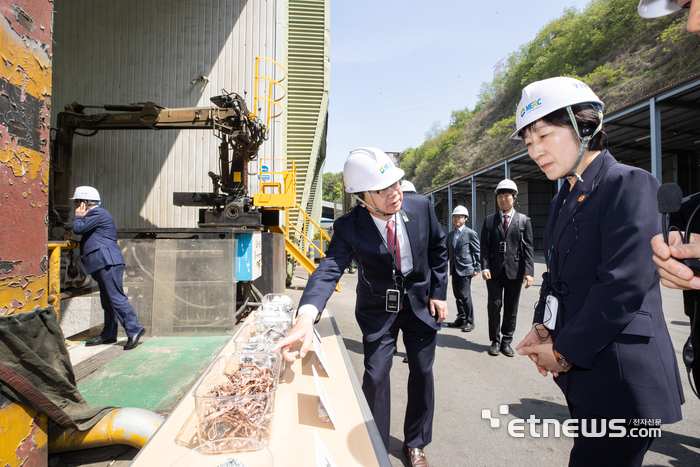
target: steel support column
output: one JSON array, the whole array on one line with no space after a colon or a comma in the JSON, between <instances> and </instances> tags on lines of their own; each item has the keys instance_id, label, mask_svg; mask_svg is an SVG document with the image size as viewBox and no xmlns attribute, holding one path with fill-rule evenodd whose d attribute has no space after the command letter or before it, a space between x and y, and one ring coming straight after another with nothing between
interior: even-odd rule
<instances>
[{"instance_id":1,"label":"steel support column","mask_svg":"<svg viewBox=\"0 0 700 467\"><path fill-rule=\"evenodd\" d=\"M661 124L660 111L660 107L656 102L656 98L651 98L649 102L650 120L650 131L651 139L650 143L651 147L651 173L662 183L662 163L661 140L660 128Z\"/></svg>"},{"instance_id":2,"label":"steel support column","mask_svg":"<svg viewBox=\"0 0 700 467\"><path fill-rule=\"evenodd\" d=\"M471 226L472 230L476 230L476 188L475 179L473 175L471 177L471 191L472 195Z\"/></svg>"},{"instance_id":3,"label":"steel support column","mask_svg":"<svg viewBox=\"0 0 700 467\"><path fill-rule=\"evenodd\" d=\"M448 185L448 232L453 230L453 226L451 220L451 216L453 211L452 202L452 184Z\"/></svg>"}]
</instances>

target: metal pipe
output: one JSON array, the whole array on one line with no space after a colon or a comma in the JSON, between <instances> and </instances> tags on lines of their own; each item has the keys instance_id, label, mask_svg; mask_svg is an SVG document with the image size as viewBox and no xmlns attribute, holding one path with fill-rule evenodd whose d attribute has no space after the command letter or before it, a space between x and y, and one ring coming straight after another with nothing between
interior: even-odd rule
<instances>
[{"instance_id":1,"label":"metal pipe","mask_svg":"<svg viewBox=\"0 0 700 467\"><path fill-rule=\"evenodd\" d=\"M136 408L119 408L108 413L94 426L90 429L85 431L77 431L73 429L65 429L57 433L50 433L48 449L50 454L121 444L141 449L154 434L163 422L164 418L148 410Z\"/></svg>"}]
</instances>

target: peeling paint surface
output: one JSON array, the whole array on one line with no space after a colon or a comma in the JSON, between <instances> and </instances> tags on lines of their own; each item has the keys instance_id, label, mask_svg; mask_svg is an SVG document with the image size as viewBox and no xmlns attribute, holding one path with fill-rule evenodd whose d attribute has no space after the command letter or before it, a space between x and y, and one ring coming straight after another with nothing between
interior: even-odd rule
<instances>
[{"instance_id":1,"label":"peeling paint surface","mask_svg":"<svg viewBox=\"0 0 700 467\"><path fill-rule=\"evenodd\" d=\"M46 416L23 404L11 403L0 396L4 402L0 405L0 437L3 441L0 445L0 463L3 467L38 466L47 465L48 453L48 420Z\"/></svg>"},{"instance_id":2,"label":"peeling paint surface","mask_svg":"<svg viewBox=\"0 0 700 467\"><path fill-rule=\"evenodd\" d=\"M29 310L47 304L48 275L46 271L47 241L46 219L48 214L49 152L48 148L51 98L52 63L52 2L48 0L16 0L12 2L0 2L0 311L1 316Z\"/></svg>"}]
</instances>

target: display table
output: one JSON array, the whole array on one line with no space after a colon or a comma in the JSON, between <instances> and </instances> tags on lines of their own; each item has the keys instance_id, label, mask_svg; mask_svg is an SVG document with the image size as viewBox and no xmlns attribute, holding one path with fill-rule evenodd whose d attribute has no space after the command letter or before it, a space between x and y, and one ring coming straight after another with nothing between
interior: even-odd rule
<instances>
[{"instance_id":1,"label":"display table","mask_svg":"<svg viewBox=\"0 0 700 467\"><path fill-rule=\"evenodd\" d=\"M278 467L317 466L314 430L317 432L332 458L338 466L390 467L389 459L359 385L334 319L330 311L326 310L317 326L322 339L323 350L330 369L330 377L320 368L319 359L312 347L304 359L286 363L286 368L280 377L269 448L274 457L274 465ZM197 422L193 392L199 379L178 404L170 415L137 456L131 465L139 467L169 466L197 445ZM319 417L318 404L319 398L314 379L312 365L316 368L329 399L336 426L329 422L324 423ZM222 350L220 355L233 353L235 334Z\"/></svg>"}]
</instances>

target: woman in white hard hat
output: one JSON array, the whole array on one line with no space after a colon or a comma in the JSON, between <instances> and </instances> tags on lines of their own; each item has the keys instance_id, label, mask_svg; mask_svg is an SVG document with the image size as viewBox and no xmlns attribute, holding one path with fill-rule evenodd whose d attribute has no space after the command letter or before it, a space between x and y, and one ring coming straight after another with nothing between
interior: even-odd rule
<instances>
[{"instance_id":1,"label":"woman in white hard hat","mask_svg":"<svg viewBox=\"0 0 700 467\"><path fill-rule=\"evenodd\" d=\"M128 337L123 350L130 350L136 347L145 332L145 328L139 323L135 312L123 290L123 273L125 265L117 240L116 224L108 211L100 207L101 199L97 190L88 186L81 186L76 188L73 198L75 206L75 216L72 222L72 229L74 233L81 236L81 262L85 274L90 274L97 283L100 291L100 299L104 314L104 328L99 336L86 341L86 346L109 344L117 342L118 324L122 325Z\"/></svg>"},{"instance_id":2,"label":"woman in white hard hat","mask_svg":"<svg viewBox=\"0 0 700 467\"><path fill-rule=\"evenodd\" d=\"M559 77L533 83L524 88L516 116L517 129L511 138L524 140L530 156L550 180L566 179L551 205L542 245L547 267L531 331L516 348L520 354L530 356L543 376L551 371L566 398L572 418L579 420L579 436L575 438L569 466L640 466L656 431L645 430L650 436L640 437L636 425L643 423L646 429L680 420L683 397L675 354L663 315L658 274L650 257L649 242L661 229L661 217L657 210L656 193L660 184L648 171L618 163L605 147L605 136L602 130L603 104L587 85L573 78ZM584 436L587 431L600 433L602 428L604 436Z\"/></svg>"},{"instance_id":3,"label":"woman in white hard hat","mask_svg":"<svg viewBox=\"0 0 700 467\"><path fill-rule=\"evenodd\" d=\"M303 358L312 343L314 321L318 319L351 257L358 266L358 282L355 309L357 321L362 332L365 370L362 388L385 446L389 449L391 409L390 373L398 332L402 331L409 368L408 398L404 426L404 451L413 466L428 466L423 448L431 442L434 407L434 385L432 369L439 325L447 316L447 252L444 233L427 198L420 196L403 196L399 183L404 174L383 151L373 148L360 148L351 152L345 163L343 173L345 189L358 202L354 209L334 222L334 234L325 257L321 259L319 267L311 276L300 301L297 322L288 335L271 350L281 349L284 357L291 362L299 353ZM300 352L292 351L292 346L299 341L303 342Z\"/></svg>"}]
</instances>

